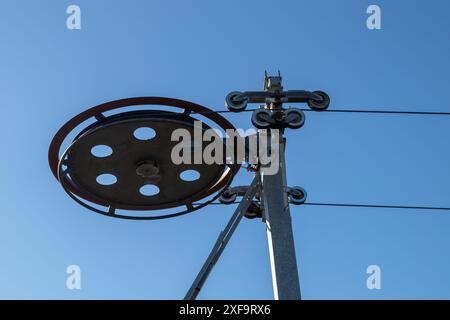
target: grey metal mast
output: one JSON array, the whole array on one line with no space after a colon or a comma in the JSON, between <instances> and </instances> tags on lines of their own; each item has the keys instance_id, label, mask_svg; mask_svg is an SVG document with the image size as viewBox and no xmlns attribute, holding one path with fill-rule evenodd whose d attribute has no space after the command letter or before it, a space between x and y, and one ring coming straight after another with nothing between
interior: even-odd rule
<instances>
[{"instance_id":1,"label":"grey metal mast","mask_svg":"<svg viewBox=\"0 0 450 320\"><path fill-rule=\"evenodd\" d=\"M275 300L301 300L298 270L297 266L293 232L287 192L285 161L284 157L285 141L284 137L280 134L279 153L279 169L277 174L273 175L267 175L261 174L263 198L264 216L267 233L274 297Z\"/></svg>"}]
</instances>

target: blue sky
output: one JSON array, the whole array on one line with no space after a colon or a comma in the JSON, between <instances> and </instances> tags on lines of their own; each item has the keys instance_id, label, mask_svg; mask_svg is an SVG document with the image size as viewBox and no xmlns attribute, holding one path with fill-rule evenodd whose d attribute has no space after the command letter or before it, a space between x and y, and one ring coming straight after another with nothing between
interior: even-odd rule
<instances>
[{"instance_id":1,"label":"blue sky","mask_svg":"<svg viewBox=\"0 0 450 320\"><path fill-rule=\"evenodd\" d=\"M140 222L111 219L88 212L67 197L51 174L47 162L47 152L52 136L64 122L90 106L115 99L137 96L169 96L193 101L221 111L227 93L234 90L260 90L264 71L283 71L285 89L325 90L331 96L333 109L354 108L429 111L450 111L450 50L448 17L450 10L449 1L371 1L351 0L277 1L105 1L18 1L2 0L0 11L1 52L0 57L0 98L3 115L0 128L3 145L0 160L0 298L51 298L68 299L93 298L178 299L184 296L220 231L232 213L232 207L214 206L189 215L169 220ZM303 299L450 299L450 213L444 212L296 206L291 208ZM310 201L450 206L450 117L308 113L303 129L287 132L288 185L300 185L308 191ZM260 221L244 219L199 297L203 299L269 299L273 298L265 229ZM366 8L371 4L380 5L382 12L382 30L372 32L366 28ZM82 271L82 290L66 290L66 266L78 264ZM366 289L366 267L372 264L380 265L382 272L382 290ZM80 5L82 13L82 30L66 29L66 7L72 4ZM246 129L250 124L249 114L226 116L238 127ZM242 171L233 184L249 183L252 176Z\"/></svg>"}]
</instances>

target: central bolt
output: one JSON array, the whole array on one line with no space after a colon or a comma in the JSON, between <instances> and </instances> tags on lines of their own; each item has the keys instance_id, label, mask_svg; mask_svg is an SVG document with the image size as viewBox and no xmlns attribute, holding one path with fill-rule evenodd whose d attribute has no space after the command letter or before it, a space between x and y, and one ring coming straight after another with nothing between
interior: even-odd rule
<instances>
[{"instance_id":1,"label":"central bolt","mask_svg":"<svg viewBox=\"0 0 450 320\"><path fill-rule=\"evenodd\" d=\"M136 169L136 174L144 178L150 178L159 176L159 168L155 161L145 161L140 163L139 163Z\"/></svg>"}]
</instances>

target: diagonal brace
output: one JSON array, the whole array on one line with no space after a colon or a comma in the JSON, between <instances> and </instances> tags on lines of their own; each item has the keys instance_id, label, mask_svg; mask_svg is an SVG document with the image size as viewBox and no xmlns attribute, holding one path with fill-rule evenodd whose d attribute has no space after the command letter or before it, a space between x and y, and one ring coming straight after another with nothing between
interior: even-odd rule
<instances>
[{"instance_id":1,"label":"diagonal brace","mask_svg":"<svg viewBox=\"0 0 450 320\"><path fill-rule=\"evenodd\" d=\"M190 288L185 297L184 300L195 300L202 288L214 266L218 260L238 225L251 203L255 195L259 190L261 182L259 173L257 173L243 198L242 199L231 218L224 230L220 233L212 250L200 271Z\"/></svg>"}]
</instances>

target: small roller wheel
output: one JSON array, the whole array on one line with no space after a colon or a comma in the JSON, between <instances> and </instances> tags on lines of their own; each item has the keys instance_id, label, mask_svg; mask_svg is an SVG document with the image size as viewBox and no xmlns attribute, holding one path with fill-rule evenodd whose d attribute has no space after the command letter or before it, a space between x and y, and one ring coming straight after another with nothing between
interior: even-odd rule
<instances>
[{"instance_id":1,"label":"small roller wheel","mask_svg":"<svg viewBox=\"0 0 450 320\"><path fill-rule=\"evenodd\" d=\"M269 110L263 109L258 109L253 112L252 116L251 121L254 126L259 129L265 129L270 128L274 120L272 118L272 114Z\"/></svg>"},{"instance_id":2,"label":"small roller wheel","mask_svg":"<svg viewBox=\"0 0 450 320\"><path fill-rule=\"evenodd\" d=\"M226 100L225 105L230 111L235 112L239 112L245 110L247 106L248 99L244 98L244 99L238 97L243 93L236 91L230 93L226 96Z\"/></svg>"},{"instance_id":3,"label":"small roller wheel","mask_svg":"<svg viewBox=\"0 0 450 320\"><path fill-rule=\"evenodd\" d=\"M223 192L219 198L219 202L220 202L223 204L231 204L235 202L237 197L237 194L235 193L230 193L226 191L224 192Z\"/></svg>"},{"instance_id":4,"label":"small roller wheel","mask_svg":"<svg viewBox=\"0 0 450 320\"><path fill-rule=\"evenodd\" d=\"M306 200L307 196L306 190L300 187L296 186L292 188L289 195L289 198L290 202L296 205L304 204Z\"/></svg>"},{"instance_id":5,"label":"small roller wheel","mask_svg":"<svg viewBox=\"0 0 450 320\"><path fill-rule=\"evenodd\" d=\"M302 127L304 125L305 121L305 117L304 113L300 110L294 108L290 108L285 111L285 120L287 124L287 127L293 129L298 129Z\"/></svg>"},{"instance_id":6,"label":"small roller wheel","mask_svg":"<svg viewBox=\"0 0 450 320\"><path fill-rule=\"evenodd\" d=\"M247 211L244 216L249 219L262 218L262 210L259 204L252 202L248 208Z\"/></svg>"},{"instance_id":7,"label":"small roller wheel","mask_svg":"<svg viewBox=\"0 0 450 320\"><path fill-rule=\"evenodd\" d=\"M330 97L325 92L321 91L314 91L313 93L321 97L323 99L320 101L312 100L312 99L307 101L309 107L313 110L317 111L321 111L325 110L329 107L330 101Z\"/></svg>"}]
</instances>

